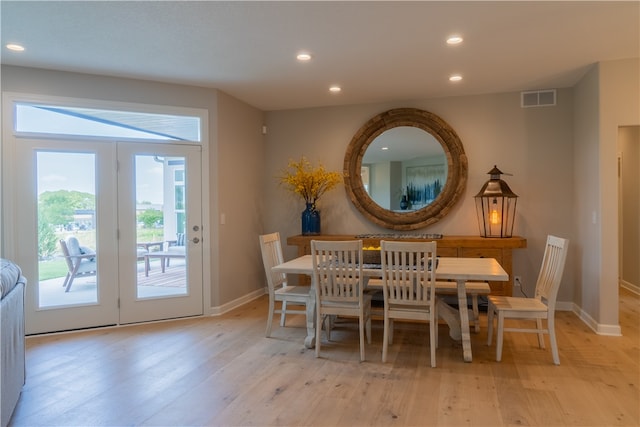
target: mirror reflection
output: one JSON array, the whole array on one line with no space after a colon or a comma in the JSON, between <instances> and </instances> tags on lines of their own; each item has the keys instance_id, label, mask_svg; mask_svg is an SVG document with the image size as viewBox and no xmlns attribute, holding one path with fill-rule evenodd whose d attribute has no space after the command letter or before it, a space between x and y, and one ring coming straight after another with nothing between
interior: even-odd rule
<instances>
[{"instance_id":1,"label":"mirror reflection","mask_svg":"<svg viewBox=\"0 0 640 427\"><path fill-rule=\"evenodd\" d=\"M368 120L354 135L345 152L343 173L346 193L356 209L372 222L383 227L396 230L415 230L433 224L448 214L463 194L466 186L468 164L462 143L454 129L436 114L415 108L397 108L380 113ZM421 138L422 142L414 142L423 149L398 158L377 158L380 152L385 151L409 149L411 144L392 144L385 139L407 141ZM377 169L378 165L393 172L385 175ZM437 155L426 147L440 150ZM407 204L403 202L402 195L407 195ZM447 159L441 163L439 156ZM407 135L399 137L396 132ZM383 146L389 150L382 150Z\"/></svg>"},{"instance_id":2,"label":"mirror reflection","mask_svg":"<svg viewBox=\"0 0 640 427\"><path fill-rule=\"evenodd\" d=\"M387 130L378 135L368 146L362 160L361 172L362 184L369 197L380 207L397 213L412 212L428 206L438 197L447 181L448 166L446 155L441 145L434 136L422 129L411 126L399 126Z\"/></svg>"}]
</instances>

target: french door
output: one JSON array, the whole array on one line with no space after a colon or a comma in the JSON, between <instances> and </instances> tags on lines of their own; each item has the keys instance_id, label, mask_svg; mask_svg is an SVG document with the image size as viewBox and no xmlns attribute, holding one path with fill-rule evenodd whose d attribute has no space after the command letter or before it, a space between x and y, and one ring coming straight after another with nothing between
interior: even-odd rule
<instances>
[{"instance_id":1,"label":"french door","mask_svg":"<svg viewBox=\"0 0 640 427\"><path fill-rule=\"evenodd\" d=\"M201 173L200 165L201 153L200 146L157 144L126 144L118 144L118 193L120 313L120 323L130 323L203 314L202 266ZM152 223L148 216L155 211L157 215ZM162 220L155 219L162 212ZM150 229L152 233L144 233Z\"/></svg>"},{"instance_id":2,"label":"french door","mask_svg":"<svg viewBox=\"0 0 640 427\"><path fill-rule=\"evenodd\" d=\"M28 280L26 304L26 333L30 334L198 315L203 313L202 287L201 148L196 145L128 142L124 143L66 140L37 140L21 139L16 143L13 179L12 239L17 260Z\"/></svg>"}]
</instances>

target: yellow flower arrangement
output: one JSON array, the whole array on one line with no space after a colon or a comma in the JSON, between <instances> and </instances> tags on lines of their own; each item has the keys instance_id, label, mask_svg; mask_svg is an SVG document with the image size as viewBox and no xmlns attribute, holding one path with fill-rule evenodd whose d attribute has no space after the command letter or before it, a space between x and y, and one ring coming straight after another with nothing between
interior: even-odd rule
<instances>
[{"instance_id":1,"label":"yellow flower arrangement","mask_svg":"<svg viewBox=\"0 0 640 427\"><path fill-rule=\"evenodd\" d=\"M342 175L337 172L332 172L328 171L320 164L314 169L310 162L303 156L299 162L290 160L286 169L279 178L281 183L294 193L302 197L305 201L305 203L314 205L317 201L325 192L334 188L342 181Z\"/></svg>"}]
</instances>

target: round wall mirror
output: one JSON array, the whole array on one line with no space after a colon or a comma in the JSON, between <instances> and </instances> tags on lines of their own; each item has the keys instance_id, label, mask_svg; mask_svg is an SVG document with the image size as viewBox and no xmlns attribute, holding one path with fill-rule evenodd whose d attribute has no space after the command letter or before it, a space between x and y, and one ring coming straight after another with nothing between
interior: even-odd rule
<instances>
[{"instance_id":1,"label":"round wall mirror","mask_svg":"<svg viewBox=\"0 0 640 427\"><path fill-rule=\"evenodd\" d=\"M427 111L410 108L388 110L374 117L362 126L352 139L346 152L344 163L344 177L347 193L355 207L373 222L386 228L397 230L415 230L436 222L447 214L463 193L466 185L468 166L462 143L453 129L440 117Z\"/></svg>"}]
</instances>

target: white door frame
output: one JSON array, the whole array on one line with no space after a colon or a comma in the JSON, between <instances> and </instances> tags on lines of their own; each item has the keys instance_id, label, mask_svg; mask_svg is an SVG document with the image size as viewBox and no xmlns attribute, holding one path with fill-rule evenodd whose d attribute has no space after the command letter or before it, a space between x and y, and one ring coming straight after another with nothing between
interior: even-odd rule
<instances>
[{"instance_id":1,"label":"white door frame","mask_svg":"<svg viewBox=\"0 0 640 427\"><path fill-rule=\"evenodd\" d=\"M202 242L203 264L202 272L203 278L203 302L204 314L212 314L211 301L212 290L210 285L213 281L210 260L217 247L217 239L213 228L218 226L210 222L211 202L218 199L209 192L212 184L215 188L216 176L213 176L214 183L210 184L210 149L215 149L216 141L209 141L209 111L205 109L177 107L96 100L12 92L2 92L2 138L0 142L0 161L2 168L0 180L2 198L0 204L3 225L0 229L0 255L7 258L19 260L19 237L11 225L15 224L21 199L13 184L16 176L15 161L15 147L24 135L18 135L13 128L15 121L14 106L15 102L37 102L53 104L92 107L174 114L178 112L197 115L201 118L202 172L202 228L205 237ZM30 266L22 264L21 268L28 273ZM33 274L30 279L35 281Z\"/></svg>"}]
</instances>

